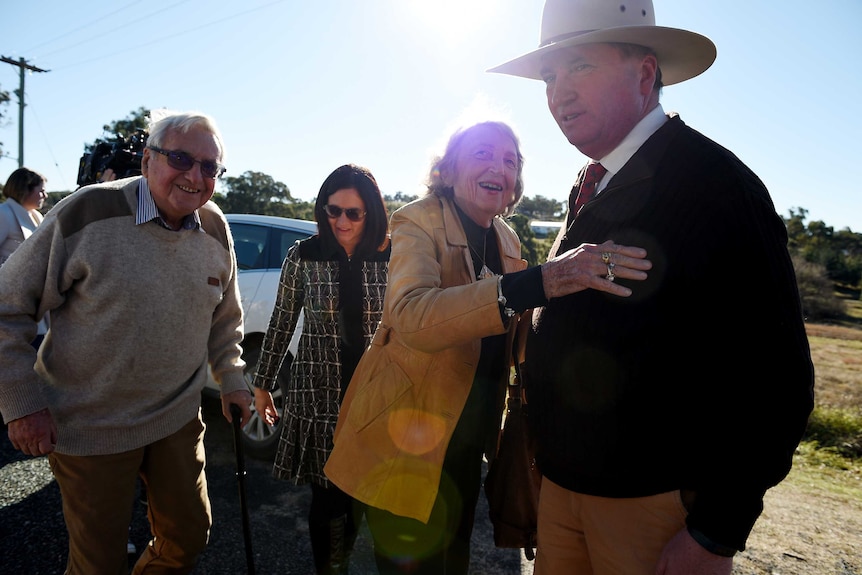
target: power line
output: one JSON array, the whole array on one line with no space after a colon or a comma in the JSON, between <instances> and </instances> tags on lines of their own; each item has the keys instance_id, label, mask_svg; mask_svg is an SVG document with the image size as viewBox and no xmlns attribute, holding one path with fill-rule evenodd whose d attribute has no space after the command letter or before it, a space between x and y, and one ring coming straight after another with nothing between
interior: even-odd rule
<instances>
[{"instance_id":1,"label":"power line","mask_svg":"<svg viewBox=\"0 0 862 575\"><path fill-rule=\"evenodd\" d=\"M78 31L91 26L120 12L129 8L136 6L135 2L120 8L103 16L75 28L50 40L41 43L29 49L28 52L32 53L35 49L52 43ZM65 48L61 49L65 51Z\"/></svg>"},{"instance_id":2,"label":"power line","mask_svg":"<svg viewBox=\"0 0 862 575\"><path fill-rule=\"evenodd\" d=\"M41 123L38 115L33 107L31 105L29 112L35 122L44 141L52 160L53 166L58 169L57 172L63 189L69 189L68 185L61 170L59 170L59 164L51 146L51 141L48 137Z\"/></svg>"},{"instance_id":3,"label":"power line","mask_svg":"<svg viewBox=\"0 0 862 575\"><path fill-rule=\"evenodd\" d=\"M271 7L271 6L285 2L287 0L273 0L264 4L247 8L193 27L142 42L120 49L115 48L110 51L98 56L63 66L63 71L114 57L121 53L136 52L145 47L157 44L176 37L186 36L193 32L211 27L226 21L230 21L242 16ZM133 21L115 27L107 32L111 33L162 13L162 9L141 17ZM49 53L66 52L70 49L93 41L104 41L104 35L97 37L89 38ZM183 0L174 4L173 8L190 0Z\"/></svg>"},{"instance_id":4,"label":"power line","mask_svg":"<svg viewBox=\"0 0 862 575\"><path fill-rule=\"evenodd\" d=\"M98 35L94 35L71 45L65 46L51 52L44 54L42 58L52 55L59 52L66 52L70 49L81 45L93 42L103 42L106 33L114 34L125 28L136 25L140 22L164 13L164 9L160 8L150 13L133 20L114 26ZM123 9L119 9L97 20L76 29L77 30L87 27L116 13ZM182 0L173 4L172 9L180 5L188 2L191 0ZM66 34L73 32L74 30Z\"/></svg>"}]
</instances>

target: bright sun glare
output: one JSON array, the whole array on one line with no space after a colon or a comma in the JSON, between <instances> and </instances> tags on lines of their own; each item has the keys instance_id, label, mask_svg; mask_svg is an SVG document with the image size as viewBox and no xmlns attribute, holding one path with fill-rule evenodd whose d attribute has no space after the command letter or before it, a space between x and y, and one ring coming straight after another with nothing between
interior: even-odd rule
<instances>
[{"instance_id":1,"label":"bright sun glare","mask_svg":"<svg viewBox=\"0 0 862 575\"><path fill-rule=\"evenodd\" d=\"M484 20L497 10L496 0L404 0L397 2L409 9L409 16L415 26L431 33L440 44L439 48L453 48L462 43L478 30L484 28Z\"/></svg>"}]
</instances>

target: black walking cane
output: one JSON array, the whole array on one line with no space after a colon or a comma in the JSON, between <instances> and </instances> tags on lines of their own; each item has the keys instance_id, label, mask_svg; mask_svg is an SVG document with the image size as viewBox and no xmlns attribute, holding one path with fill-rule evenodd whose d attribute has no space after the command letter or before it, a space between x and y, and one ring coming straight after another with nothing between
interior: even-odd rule
<instances>
[{"instance_id":1,"label":"black walking cane","mask_svg":"<svg viewBox=\"0 0 862 575\"><path fill-rule=\"evenodd\" d=\"M246 496L245 483L245 479L246 473L242 448L241 427L241 408L235 404L230 404L230 413L232 418L232 422L234 438L234 446L237 462L237 469L236 473L238 480L238 486L243 525L243 532L248 571L248 575L255 575L255 570L251 539L251 534Z\"/></svg>"}]
</instances>

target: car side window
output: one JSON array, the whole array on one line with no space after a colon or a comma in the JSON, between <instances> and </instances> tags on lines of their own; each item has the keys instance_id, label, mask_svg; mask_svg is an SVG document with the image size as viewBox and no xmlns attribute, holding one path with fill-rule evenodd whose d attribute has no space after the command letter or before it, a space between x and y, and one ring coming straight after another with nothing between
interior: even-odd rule
<instances>
[{"instance_id":1,"label":"car side window","mask_svg":"<svg viewBox=\"0 0 862 575\"><path fill-rule=\"evenodd\" d=\"M270 267L275 268L281 268L284 259L289 248L298 240L304 239L312 235L305 232L300 232L292 230L273 228L273 235L271 244L272 248L270 255Z\"/></svg>"},{"instance_id":2,"label":"car side window","mask_svg":"<svg viewBox=\"0 0 862 575\"><path fill-rule=\"evenodd\" d=\"M266 267L266 248L270 227L262 226L252 224L230 223L231 230L234 240L234 245L237 261L237 266L239 270L261 269Z\"/></svg>"},{"instance_id":3,"label":"car side window","mask_svg":"<svg viewBox=\"0 0 862 575\"><path fill-rule=\"evenodd\" d=\"M307 232L256 224L232 222L230 226L233 237L238 269L247 270L280 269L289 248L298 240L304 239L313 234Z\"/></svg>"}]
</instances>

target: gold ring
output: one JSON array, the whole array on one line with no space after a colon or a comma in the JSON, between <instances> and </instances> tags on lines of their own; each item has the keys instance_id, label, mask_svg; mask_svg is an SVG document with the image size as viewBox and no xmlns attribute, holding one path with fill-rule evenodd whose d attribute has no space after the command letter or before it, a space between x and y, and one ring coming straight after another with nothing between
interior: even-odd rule
<instances>
[{"instance_id":1,"label":"gold ring","mask_svg":"<svg viewBox=\"0 0 862 575\"><path fill-rule=\"evenodd\" d=\"M606 265L610 263L611 252L602 252L601 256L602 260Z\"/></svg>"}]
</instances>

